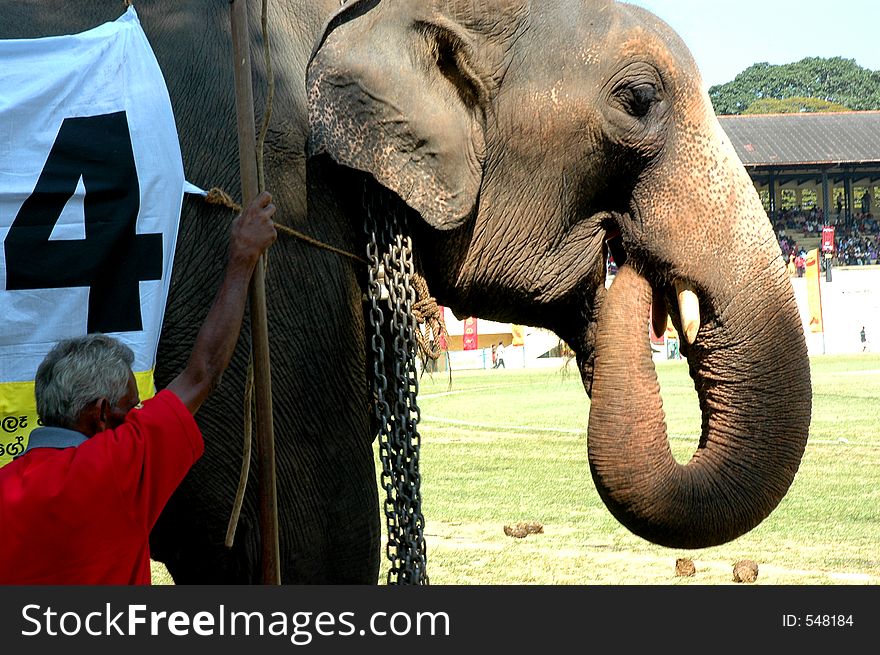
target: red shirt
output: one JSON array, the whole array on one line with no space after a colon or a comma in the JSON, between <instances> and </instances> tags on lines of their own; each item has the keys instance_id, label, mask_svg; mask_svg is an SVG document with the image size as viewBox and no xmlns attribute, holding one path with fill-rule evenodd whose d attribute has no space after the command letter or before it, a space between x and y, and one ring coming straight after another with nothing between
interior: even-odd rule
<instances>
[{"instance_id":1,"label":"red shirt","mask_svg":"<svg viewBox=\"0 0 880 655\"><path fill-rule=\"evenodd\" d=\"M35 448L0 468L0 584L140 584L151 584L149 533L170 496L205 449L203 439L192 415L174 393L164 389L138 409L130 410L122 426L96 434L75 448Z\"/></svg>"}]
</instances>

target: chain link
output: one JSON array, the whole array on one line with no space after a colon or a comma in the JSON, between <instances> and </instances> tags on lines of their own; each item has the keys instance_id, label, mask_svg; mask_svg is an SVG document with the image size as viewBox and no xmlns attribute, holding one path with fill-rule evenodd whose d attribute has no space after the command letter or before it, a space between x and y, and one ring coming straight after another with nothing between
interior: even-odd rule
<instances>
[{"instance_id":1,"label":"chain link","mask_svg":"<svg viewBox=\"0 0 880 655\"><path fill-rule=\"evenodd\" d=\"M388 574L388 584L428 585L426 546L424 536L425 522L421 506L419 459L421 441L417 426L420 419L420 411L417 403L418 381L416 362L416 322L413 313L417 293L412 285L414 270L411 239L407 234L406 214L398 207L374 206L375 199L365 189L363 201L367 239L368 281L368 320L371 328L370 343L372 358L374 414L378 427L379 454L382 465L381 485L387 494L383 504L387 534L386 554L391 564ZM385 351L390 344L392 361L386 362ZM386 218L379 226L376 215L381 212Z\"/></svg>"}]
</instances>

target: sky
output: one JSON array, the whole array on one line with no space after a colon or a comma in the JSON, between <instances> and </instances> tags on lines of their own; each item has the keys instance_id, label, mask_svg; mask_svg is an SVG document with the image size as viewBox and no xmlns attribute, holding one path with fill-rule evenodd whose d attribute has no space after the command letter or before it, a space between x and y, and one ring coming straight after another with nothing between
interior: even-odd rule
<instances>
[{"instance_id":1,"label":"sky","mask_svg":"<svg viewBox=\"0 0 880 655\"><path fill-rule=\"evenodd\" d=\"M880 71L880 2L874 0L721 0L625 0L651 11L665 21L681 36L695 58L706 87L731 81L740 72L757 62L776 64L791 63L810 56L827 57L838 56L855 60L861 67Z\"/></svg>"}]
</instances>

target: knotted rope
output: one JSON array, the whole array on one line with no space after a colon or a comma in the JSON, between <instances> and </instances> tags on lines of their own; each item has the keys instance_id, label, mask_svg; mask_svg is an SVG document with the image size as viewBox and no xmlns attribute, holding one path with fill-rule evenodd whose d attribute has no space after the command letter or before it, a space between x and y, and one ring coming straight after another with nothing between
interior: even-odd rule
<instances>
[{"instance_id":1,"label":"knotted rope","mask_svg":"<svg viewBox=\"0 0 880 655\"><path fill-rule=\"evenodd\" d=\"M420 350L423 356L437 360L443 351L440 344L446 341L448 336L442 311L435 298L431 296L425 278L415 273L412 277L412 282L416 295L416 301L412 307L412 313L418 326L424 325L424 331L416 329L416 339Z\"/></svg>"}]
</instances>

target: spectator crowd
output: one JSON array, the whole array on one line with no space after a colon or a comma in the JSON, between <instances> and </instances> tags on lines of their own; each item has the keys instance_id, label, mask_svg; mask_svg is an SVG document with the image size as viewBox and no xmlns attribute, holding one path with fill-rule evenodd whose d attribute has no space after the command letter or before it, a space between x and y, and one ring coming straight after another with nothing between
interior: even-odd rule
<instances>
[{"instance_id":1,"label":"spectator crowd","mask_svg":"<svg viewBox=\"0 0 880 655\"><path fill-rule=\"evenodd\" d=\"M835 228L834 251L832 261L833 266L855 266L880 264L880 225L871 212L858 212L847 223L840 213L829 222ZM778 212L771 219L778 238L783 257L789 264L789 272L793 275L802 276L805 269L805 260L807 252L804 242L814 242L822 237L822 229L826 225L822 209L813 208L806 211L796 207Z\"/></svg>"}]
</instances>

